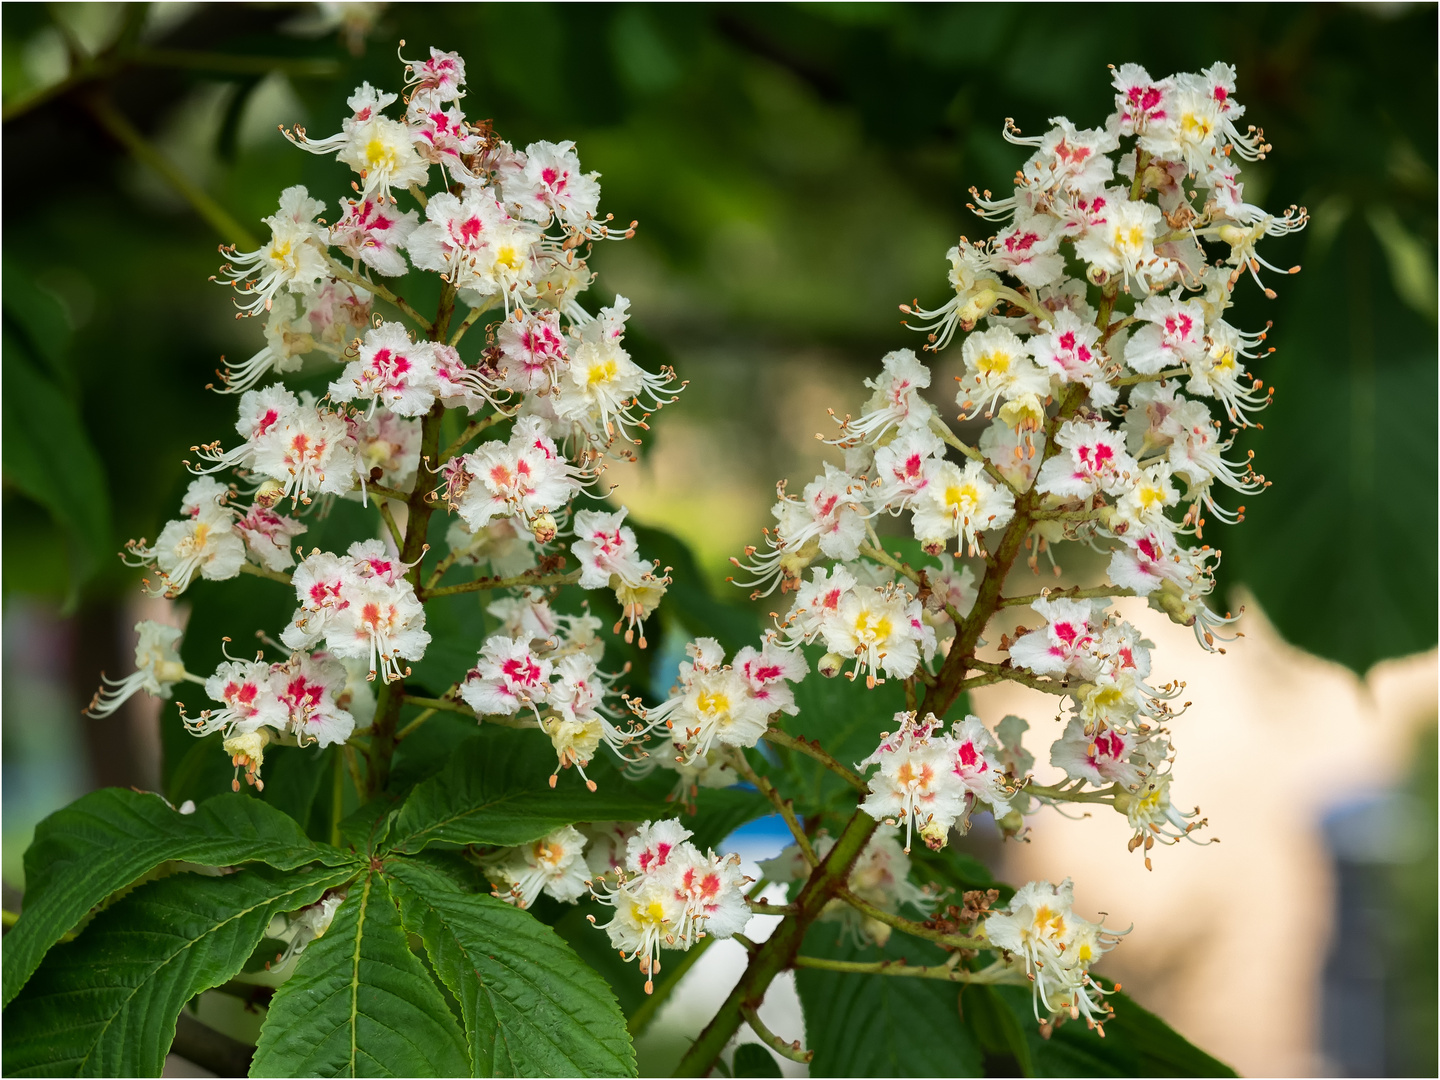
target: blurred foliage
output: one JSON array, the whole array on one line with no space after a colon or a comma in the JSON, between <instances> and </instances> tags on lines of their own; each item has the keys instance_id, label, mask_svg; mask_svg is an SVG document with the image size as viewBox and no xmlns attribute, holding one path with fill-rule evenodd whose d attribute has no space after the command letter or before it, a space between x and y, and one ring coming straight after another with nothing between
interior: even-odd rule
<instances>
[{"instance_id":1,"label":"blurred foliage","mask_svg":"<svg viewBox=\"0 0 1440 1080\"><path fill-rule=\"evenodd\" d=\"M328 135L360 80L398 89L395 41L457 49L468 59L470 114L493 117L512 142L571 137L605 182L604 208L643 223L637 239L597 253L600 296L619 290L634 300L636 352L647 366L673 361L692 386L656 423L661 442L698 432L697 476L675 479L649 513L694 546L712 572L737 530L755 540L767 484L812 459L817 406L794 395L796 371L833 385L836 408L854 407L878 355L906 342L895 303L944 296L944 251L961 231L984 232L963 210L968 185L1002 188L1023 156L998 135L1005 115L1033 133L1059 112L1093 124L1111 107L1105 62L1141 61L1153 71L1195 70L1220 57L1238 66L1241 98L1277 149L1248 173L1248 193L1273 209L1304 202L1316 216L1307 234L1266 246L1272 262L1306 265L1269 303L1252 291L1237 323L1252 328L1274 319L1278 352L1258 370L1278 387L1263 437L1242 437L1274 486L1249 507L1246 527L1205 536L1226 549L1225 583L1247 586L1291 641L1357 668L1434 643L1435 535L1428 499L1435 479L1436 9L1430 5L1253 6L1219 19L1212 7L1168 6L1163 20L1137 17L1137 8L1027 5L396 5L385 11L358 57L336 35L302 38L286 31L302 5L71 5L6 5L2 14L8 191L4 272L5 589L69 600L130 595L136 577L110 556L128 536L152 536L176 509L187 448L231 430L234 400L203 392L221 355L246 356L259 345L258 325L231 320L230 296L206 280L219 263L213 226L100 124L95 99L112 103L194 187L252 230L285 184L302 183L332 203L349 178L335 162L294 151L274 130L282 120Z\"/></svg>"}]
</instances>

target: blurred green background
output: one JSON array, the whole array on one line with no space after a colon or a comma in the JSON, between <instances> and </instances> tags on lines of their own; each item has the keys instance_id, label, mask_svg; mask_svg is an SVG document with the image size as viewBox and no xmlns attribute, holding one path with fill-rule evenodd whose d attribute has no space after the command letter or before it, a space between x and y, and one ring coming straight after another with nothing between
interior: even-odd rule
<instances>
[{"instance_id":1,"label":"blurred green background","mask_svg":"<svg viewBox=\"0 0 1440 1080\"><path fill-rule=\"evenodd\" d=\"M205 392L221 355L245 358L261 343L259 323L234 321L230 294L206 280L218 267L216 218L228 214L254 234L284 185L302 183L333 205L350 180L342 165L296 151L275 130L298 121L317 136L337 130L351 89L362 80L399 90L398 39L411 56L434 44L467 57L470 118L491 117L509 141L576 139L583 164L603 173L602 209L641 223L636 240L597 251L598 299L620 291L634 302L629 342L645 366L673 363L690 389L660 416L640 465L617 474L636 519L682 536L718 591L729 556L759 537L778 477L803 483L820 458L813 437L827 406L854 411L883 352L920 342L900 326L897 303L946 297L944 252L962 232L986 233L963 209L969 186L1002 190L1025 154L999 138L1004 116L1037 135L1056 114L1093 127L1112 107L1106 63L1142 62L1157 76L1225 59L1239 69L1239 97L1276 150L1246 172L1248 198L1274 211L1307 204L1312 228L1261 252L1300 277L1270 276L1275 302L1242 285L1237 325L1252 330L1273 319L1275 354L1256 368L1278 390L1263 431L1241 437L1274 487L1250 503L1244 527L1220 531L1223 588L1246 587L1290 642L1363 673L1376 661L1433 647L1436 621L1436 8L1432 5L572 5L328 5L373 21L350 30L325 23L321 4L4 5L3 496L5 872L11 882L32 822L94 784L159 784L159 742L142 724L78 718L102 670L127 672L138 577L114 557L126 538L153 535L179 504L187 448L232 433L234 400ZM956 359L941 355L934 385L948 386ZM184 598L204 606L211 586L200 584Z\"/></svg>"}]
</instances>

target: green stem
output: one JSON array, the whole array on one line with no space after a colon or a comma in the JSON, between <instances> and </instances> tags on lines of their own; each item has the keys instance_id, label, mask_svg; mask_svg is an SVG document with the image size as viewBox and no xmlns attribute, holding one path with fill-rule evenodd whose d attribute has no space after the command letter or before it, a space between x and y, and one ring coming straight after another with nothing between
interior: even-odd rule
<instances>
[{"instance_id":1,"label":"green stem","mask_svg":"<svg viewBox=\"0 0 1440 1080\"><path fill-rule=\"evenodd\" d=\"M291 575L286 573L269 569L246 561L240 565L240 572L278 582L288 586L292 584Z\"/></svg>"},{"instance_id":2,"label":"green stem","mask_svg":"<svg viewBox=\"0 0 1440 1080\"><path fill-rule=\"evenodd\" d=\"M404 727L399 730L396 735L396 743L401 742L421 726L427 720L436 714L438 710L434 708L427 708Z\"/></svg>"},{"instance_id":3,"label":"green stem","mask_svg":"<svg viewBox=\"0 0 1440 1080\"><path fill-rule=\"evenodd\" d=\"M409 303L382 284L353 272L342 263L327 255L326 259L331 276L364 289L381 299L396 307L419 326L431 340L436 340L433 330L434 324L413 308Z\"/></svg>"},{"instance_id":4,"label":"green stem","mask_svg":"<svg viewBox=\"0 0 1440 1080\"><path fill-rule=\"evenodd\" d=\"M742 749L737 748L731 759L737 771L746 780L753 785L770 801L787 825L809 866L814 867L819 861L808 838L795 815L792 804L787 800L783 799L767 779L756 774L749 764Z\"/></svg>"},{"instance_id":5,"label":"green stem","mask_svg":"<svg viewBox=\"0 0 1440 1080\"><path fill-rule=\"evenodd\" d=\"M404 537L398 525L388 502L380 501L377 505L380 516L393 539L398 549L404 544Z\"/></svg>"},{"instance_id":6,"label":"green stem","mask_svg":"<svg viewBox=\"0 0 1440 1080\"><path fill-rule=\"evenodd\" d=\"M802 955L795 958L794 967L807 968L854 974L872 974L933 979L974 984L994 984L1000 982L1024 983L1025 979L1023 968L1002 967L991 974L993 966L977 972L962 967L945 965L923 966L911 966L902 961L851 962Z\"/></svg>"},{"instance_id":7,"label":"green stem","mask_svg":"<svg viewBox=\"0 0 1440 1080\"><path fill-rule=\"evenodd\" d=\"M777 1053L790 1060L807 1065L814 1057L813 1051L802 1051L798 1040L787 1042L772 1032L761 1020L758 1014L758 1006L747 1003L741 1005L741 1014L757 1036Z\"/></svg>"},{"instance_id":8,"label":"green stem","mask_svg":"<svg viewBox=\"0 0 1440 1080\"><path fill-rule=\"evenodd\" d=\"M336 748L332 794L331 811L332 821L330 835L331 846L339 847L341 842L340 824L343 817L345 756L341 748Z\"/></svg>"},{"instance_id":9,"label":"green stem","mask_svg":"<svg viewBox=\"0 0 1440 1080\"><path fill-rule=\"evenodd\" d=\"M1068 600L1113 597L1127 597L1136 595L1133 590L1112 586L1101 586L1083 589L1078 587L1064 589L1053 589L1045 593L1000 598L999 607L1028 606L1042 599L1051 600L1064 599Z\"/></svg>"},{"instance_id":10,"label":"green stem","mask_svg":"<svg viewBox=\"0 0 1440 1080\"><path fill-rule=\"evenodd\" d=\"M472 439L477 435L500 421L512 418L513 414L499 411L480 420L472 421L464 430L459 437L446 447L440 457L440 461L442 465L451 459Z\"/></svg>"},{"instance_id":11,"label":"green stem","mask_svg":"<svg viewBox=\"0 0 1440 1080\"><path fill-rule=\"evenodd\" d=\"M572 584L578 581L582 571L578 569L569 573L559 574L537 575L532 571L506 578L483 578L459 584L424 590L420 598L425 601L437 597L480 591L485 591L522 586L544 586L560 584Z\"/></svg>"},{"instance_id":12,"label":"green stem","mask_svg":"<svg viewBox=\"0 0 1440 1080\"><path fill-rule=\"evenodd\" d=\"M259 247L259 241L215 200L205 192L146 140L127 118L106 99L97 94L84 97L84 105L100 124L138 160L154 171L182 196L201 217L219 233L222 240L248 250Z\"/></svg>"},{"instance_id":13,"label":"green stem","mask_svg":"<svg viewBox=\"0 0 1440 1080\"><path fill-rule=\"evenodd\" d=\"M812 758L843 779L859 792L868 792L868 784L863 778L843 765L816 744L809 743L802 738L796 738L775 727L770 727L762 737L773 745L801 753Z\"/></svg>"}]
</instances>

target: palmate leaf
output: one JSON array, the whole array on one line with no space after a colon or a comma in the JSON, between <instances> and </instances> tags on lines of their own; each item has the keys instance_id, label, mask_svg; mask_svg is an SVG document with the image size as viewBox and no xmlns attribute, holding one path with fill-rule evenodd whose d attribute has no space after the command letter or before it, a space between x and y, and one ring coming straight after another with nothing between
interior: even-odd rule
<instances>
[{"instance_id":1,"label":"palmate leaf","mask_svg":"<svg viewBox=\"0 0 1440 1080\"><path fill-rule=\"evenodd\" d=\"M182 873L144 885L99 915L74 942L55 948L4 1014L6 1029L4 1072L11 1076L159 1076L183 1005L200 992L234 977L259 943L271 917L318 901L327 889L342 884L353 872L347 868L324 868L285 874L263 866L218 878Z\"/></svg>"},{"instance_id":2,"label":"palmate leaf","mask_svg":"<svg viewBox=\"0 0 1440 1080\"><path fill-rule=\"evenodd\" d=\"M553 791L548 780L555 767L555 755L547 739L540 733L483 726L478 734L457 748L450 764L439 775L416 786L389 827L387 843L391 852L412 854L435 842L452 845L487 844L511 846L533 841L565 825L580 821L634 821L663 816L674 809L661 801L645 798L621 782L607 783L593 793L567 771Z\"/></svg>"},{"instance_id":3,"label":"palmate leaf","mask_svg":"<svg viewBox=\"0 0 1440 1080\"><path fill-rule=\"evenodd\" d=\"M251 1071L252 1076L451 1076L469 1073L464 1039L443 996L411 949L386 879L373 871L354 884L326 933L307 948L291 977L273 997L260 1037Z\"/></svg>"},{"instance_id":4,"label":"palmate leaf","mask_svg":"<svg viewBox=\"0 0 1440 1080\"><path fill-rule=\"evenodd\" d=\"M211 867L259 861L283 870L314 862L341 866L348 857L334 848L313 843L292 819L252 797L227 793L203 802L194 814L182 815L157 795L113 788L89 794L42 821L25 856L27 890L24 912L3 942L4 1005L12 1001L50 947L105 898L168 860L183 860Z\"/></svg>"},{"instance_id":5,"label":"palmate leaf","mask_svg":"<svg viewBox=\"0 0 1440 1080\"><path fill-rule=\"evenodd\" d=\"M632 1043L616 999L603 979L590 969L555 931L524 912L491 897L466 892L447 876L419 863L401 859L386 867L407 930L420 935L436 972L461 1006L474 1076L557 1075L636 1075Z\"/></svg>"},{"instance_id":6,"label":"palmate leaf","mask_svg":"<svg viewBox=\"0 0 1440 1080\"><path fill-rule=\"evenodd\" d=\"M855 975L802 967L796 971L796 982L805 1017L807 1044L816 1054L811 1064L811 1076L951 1077L984 1075L982 1053L971 1031L961 1020L957 1005L960 985L944 981L886 975ZM870 961L903 957L915 966L942 963L947 954L937 946L895 932L884 949L857 946L843 939L839 924L819 922L808 931L801 954L840 960Z\"/></svg>"}]
</instances>

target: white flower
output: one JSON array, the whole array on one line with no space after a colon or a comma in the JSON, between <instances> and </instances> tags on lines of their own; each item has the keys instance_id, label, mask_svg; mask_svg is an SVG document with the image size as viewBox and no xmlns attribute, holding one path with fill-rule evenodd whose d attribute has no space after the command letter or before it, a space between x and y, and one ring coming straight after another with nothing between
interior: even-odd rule
<instances>
[{"instance_id":1,"label":"white flower","mask_svg":"<svg viewBox=\"0 0 1440 1080\"><path fill-rule=\"evenodd\" d=\"M953 770L953 746L942 736L932 736L937 722L932 715L918 723L914 713L898 713L895 718L903 725L895 735L885 734L877 751L857 768L877 762L881 768L869 780L870 795L861 805L868 815L893 826L904 822L906 833L905 852L909 852L912 831L918 829L928 845L937 849L945 846L949 830L965 811L967 790Z\"/></svg>"},{"instance_id":2,"label":"white flower","mask_svg":"<svg viewBox=\"0 0 1440 1080\"><path fill-rule=\"evenodd\" d=\"M329 228L329 242L350 257L358 259L381 275L394 277L406 274L408 266L402 253L411 235L420 223L415 210L400 212L378 199L367 198L348 202L342 218Z\"/></svg>"},{"instance_id":3,"label":"white flower","mask_svg":"<svg viewBox=\"0 0 1440 1080\"><path fill-rule=\"evenodd\" d=\"M1037 486L1040 491L1068 498L1088 498L1100 492L1118 494L1128 489L1140 471L1138 465L1126 450L1124 437L1102 420L1071 420L1061 424L1055 439L1062 451L1045 462L1038 473Z\"/></svg>"},{"instance_id":4,"label":"white flower","mask_svg":"<svg viewBox=\"0 0 1440 1080\"><path fill-rule=\"evenodd\" d=\"M909 348L888 353L882 360L882 372L877 378L865 378L864 385L873 391L858 419L841 421L842 434L831 444L847 446L862 443L877 446L890 431L897 429L901 432L926 429L935 414L932 406L921 397L920 391L930 385L931 373Z\"/></svg>"},{"instance_id":5,"label":"white flower","mask_svg":"<svg viewBox=\"0 0 1440 1080\"><path fill-rule=\"evenodd\" d=\"M1110 1010L1103 1003L1104 990L1089 977L1088 968L1117 941L1120 935L1074 914L1072 884L1067 878L1058 888L1047 882L1032 882L1018 889L1005 909L993 911L984 922L984 931L992 944L1016 956L1033 982L1035 1015L1038 1020L1043 1005L1048 1016L1066 1010L1075 1018L1083 1014L1091 1027L1107 1018Z\"/></svg>"},{"instance_id":6,"label":"white flower","mask_svg":"<svg viewBox=\"0 0 1440 1080\"><path fill-rule=\"evenodd\" d=\"M536 657L532 651L529 638L517 639L498 634L487 638L480 652L479 660L460 683L459 696L480 715L514 715L523 708L535 710L538 717L537 704L546 702L550 688L550 678L553 666L550 660Z\"/></svg>"},{"instance_id":7,"label":"white flower","mask_svg":"<svg viewBox=\"0 0 1440 1080\"><path fill-rule=\"evenodd\" d=\"M1031 360L1030 346L1006 327L995 328L968 336L962 348L962 356L966 370L956 401L971 417L984 409L987 415L993 414L997 401L1020 401L1028 397L1041 399L1049 392L1049 379Z\"/></svg>"},{"instance_id":8,"label":"white flower","mask_svg":"<svg viewBox=\"0 0 1440 1080\"><path fill-rule=\"evenodd\" d=\"M159 579L146 585L152 595L176 596L185 590L196 575L209 580L225 580L236 576L245 561L246 543L235 530L236 511L223 504L230 491L210 477L199 477L189 485L181 509L183 518L166 523L153 547L146 547L144 539L127 543L127 565L152 567Z\"/></svg>"},{"instance_id":9,"label":"white flower","mask_svg":"<svg viewBox=\"0 0 1440 1080\"><path fill-rule=\"evenodd\" d=\"M903 679L912 676L923 658L928 661L934 654L937 642L934 629L924 622L922 605L902 588L889 587L861 587L848 592L841 598L837 610L823 621L821 629L828 649L842 657L855 660L855 674L864 673L868 687L882 681L880 674Z\"/></svg>"},{"instance_id":10,"label":"white flower","mask_svg":"<svg viewBox=\"0 0 1440 1080\"><path fill-rule=\"evenodd\" d=\"M486 871L494 882L509 887L505 892L496 891L496 896L522 909L531 906L542 891L559 901L573 903L586 894L589 874L583 855L586 839L575 827L567 825L534 842L513 848L499 861Z\"/></svg>"},{"instance_id":11,"label":"white flower","mask_svg":"<svg viewBox=\"0 0 1440 1080\"><path fill-rule=\"evenodd\" d=\"M166 700L171 698L173 684L189 678L177 649L183 633L180 628L149 620L143 620L134 625L139 637L135 651L135 672L121 680L112 680L102 675L103 684L85 711L87 715L98 718L112 714L137 692L142 690L151 695Z\"/></svg>"},{"instance_id":12,"label":"white flower","mask_svg":"<svg viewBox=\"0 0 1440 1080\"><path fill-rule=\"evenodd\" d=\"M223 249L232 262L222 269L222 274L249 299L247 303L237 305L245 314L254 315L269 309L281 289L303 294L312 291L326 275L328 270L324 247L325 231L313 219L325 209L324 202L310 198L305 186L293 186L281 192L279 212L264 219L272 234L269 242L254 252L238 253L233 248ZM249 280L258 273L258 280Z\"/></svg>"},{"instance_id":13,"label":"white flower","mask_svg":"<svg viewBox=\"0 0 1440 1080\"><path fill-rule=\"evenodd\" d=\"M428 411L436 399L439 388L435 378L435 346L429 341L413 342L402 323L386 321L366 334L357 359L348 364L339 378L330 384L330 395L335 401L372 400L371 414L377 405L383 405L398 415L417 418Z\"/></svg>"},{"instance_id":14,"label":"white flower","mask_svg":"<svg viewBox=\"0 0 1440 1080\"><path fill-rule=\"evenodd\" d=\"M986 476L981 462L971 461L963 468L944 459L934 461L929 482L919 498L915 501L912 522L914 534L928 553L940 554L949 540L956 537L972 556L982 548L980 533L1007 525L1014 514L1014 500L1009 492L994 485Z\"/></svg>"},{"instance_id":15,"label":"white flower","mask_svg":"<svg viewBox=\"0 0 1440 1080\"><path fill-rule=\"evenodd\" d=\"M312 740L322 747L346 741L354 729L355 720L352 714L339 705L337 699L344 695L348 680L347 672L343 664L322 654L295 653L286 662L272 665L270 680L272 693L287 710L289 729L303 745Z\"/></svg>"}]
</instances>

